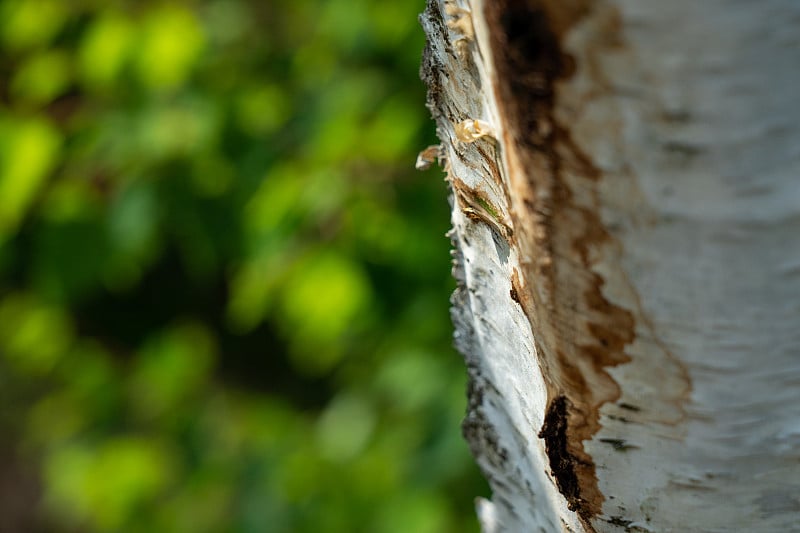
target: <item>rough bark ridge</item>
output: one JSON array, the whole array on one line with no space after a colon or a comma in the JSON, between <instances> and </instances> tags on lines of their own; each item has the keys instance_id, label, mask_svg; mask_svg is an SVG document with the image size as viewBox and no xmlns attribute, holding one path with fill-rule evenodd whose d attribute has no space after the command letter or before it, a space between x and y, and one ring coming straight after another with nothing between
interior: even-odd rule
<instances>
[{"instance_id":1,"label":"rough bark ridge","mask_svg":"<svg viewBox=\"0 0 800 533\"><path fill-rule=\"evenodd\" d=\"M771 397L766 374L790 385L800 374L791 326L800 326L796 306L784 300L778 306L793 315L777 316L773 275L787 294L800 294L800 279L789 266L768 273L752 254L766 253L784 265L800 265L799 247L777 250L776 235L800 246L800 189L795 184L798 153L788 142L800 136L788 89L797 79L800 46L787 21L799 20L800 6L788 0L771 0L732 12L724 0L658 2L654 0L431 0L421 20L429 39L421 71L442 146L437 150L453 192L454 273L460 284L452 299L457 345L465 356L471 379L464 433L494 490L493 501L478 504L484 531L555 531L716 530L747 525L760 530L788 527L800 514L800 467L786 443L800 438L800 412L780 402L800 400L796 386ZM754 330L753 317L760 312L772 317L758 325L778 335L775 346L762 345L734 329ZM766 461L753 462L761 451L749 433L757 428L784 446ZM725 104L752 107L751 117L763 119L759 128L731 115ZM731 413L727 391L747 383L750 397ZM777 93L764 75L770 69L747 61L760 53L771 60ZM711 37L700 30L703 20L719 20L725 31ZM770 374L751 361L762 354L775 366ZM764 96L775 93L779 104L765 107ZM766 414L778 420L755 424L755 418ZM738 157L745 140L750 151L747 158ZM725 204L741 200L738 213Z\"/></svg>"}]
</instances>

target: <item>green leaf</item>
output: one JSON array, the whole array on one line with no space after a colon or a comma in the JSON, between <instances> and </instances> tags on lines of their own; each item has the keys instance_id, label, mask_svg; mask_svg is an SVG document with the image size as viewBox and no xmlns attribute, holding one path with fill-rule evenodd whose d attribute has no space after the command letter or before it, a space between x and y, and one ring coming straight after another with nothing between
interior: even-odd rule
<instances>
[{"instance_id":1,"label":"green leaf","mask_svg":"<svg viewBox=\"0 0 800 533\"><path fill-rule=\"evenodd\" d=\"M194 13L177 3L165 3L155 9L149 11L143 23L140 39L136 46L136 67L139 78L145 87L159 91L177 88L185 82L199 58L205 43L204 31Z\"/></svg>"},{"instance_id":2,"label":"green leaf","mask_svg":"<svg viewBox=\"0 0 800 533\"><path fill-rule=\"evenodd\" d=\"M35 197L56 165L61 151L62 137L58 130L47 121L40 118L18 120L0 120L0 199L0 238L16 230L18 224L27 212Z\"/></svg>"}]
</instances>

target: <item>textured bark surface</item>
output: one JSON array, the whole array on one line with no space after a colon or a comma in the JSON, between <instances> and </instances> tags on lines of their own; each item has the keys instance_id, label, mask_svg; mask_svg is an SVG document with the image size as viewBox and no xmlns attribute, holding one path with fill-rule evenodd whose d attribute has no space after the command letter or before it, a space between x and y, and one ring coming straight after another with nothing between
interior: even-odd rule
<instances>
[{"instance_id":1,"label":"textured bark surface","mask_svg":"<svg viewBox=\"0 0 800 533\"><path fill-rule=\"evenodd\" d=\"M454 271L460 285L453 298L457 345L465 355L471 378L470 403L463 430L494 491L492 502L482 501L477 510L485 531L784 531L800 523L800 137L800 107L794 103L800 82L800 4L786 0L747 3L639 0L513 0L431 1L421 20L429 39L422 70L441 143L439 154L453 192Z\"/></svg>"}]
</instances>

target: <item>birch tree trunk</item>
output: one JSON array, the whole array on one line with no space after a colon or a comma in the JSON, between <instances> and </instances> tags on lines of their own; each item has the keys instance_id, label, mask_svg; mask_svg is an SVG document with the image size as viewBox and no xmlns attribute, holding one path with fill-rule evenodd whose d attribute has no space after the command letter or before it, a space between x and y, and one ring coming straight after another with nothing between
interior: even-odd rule
<instances>
[{"instance_id":1,"label":"birch tree trunk","mask_svg":"<svg viewBox=\"0 0 800 533\"><path fill-rule=\"evenodd\" d=\"M451 184L455 273L460 285L453 297L457 346L464 353L471 377L465 435L493 490L492 501L479 501L478 512L484 531L800 531L800 74L800 2L789 0L732 1L726 0L431 0L421 19L428 38L422 71L442 146L421 155L422 165L436 152Z\"/></svg>"}]
</instances>

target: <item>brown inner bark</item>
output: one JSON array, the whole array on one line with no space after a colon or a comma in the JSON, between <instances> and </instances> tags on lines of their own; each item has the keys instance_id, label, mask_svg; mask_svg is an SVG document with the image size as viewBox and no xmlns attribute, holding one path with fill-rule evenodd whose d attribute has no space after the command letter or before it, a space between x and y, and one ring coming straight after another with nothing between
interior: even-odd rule
<instances>
[{"instance_id":1,"label":"brown inner bark","mask_svg":"<svg viewBox=\"0 0 800 533\"><path fill-rule=\"evenodd\" d=\"M608 261L611 238L600 220L596 187L601 173L571 140L568 128L555 120L556 84L581 67L563 51L564 33L588 11L588 1L496 0L486 3L485 16L490 31L492 59L497 72L496 87L505 134L503 141L511 189L513 240L524 258L530 258L512 280L513 290L532 324L539 364L548 386L548 409L539 436L543 438L555 483L571 509L577 512L587 530L593 530L590 519L600 513L604 498L598 487L595 465L582 444L600 429L600 406L619 399L621 390L606 369L630 361L624 349L635 337L634 313L610 302L603 294L604 279L592 269L599 255Z\"/></svg>"}]
</instances>

